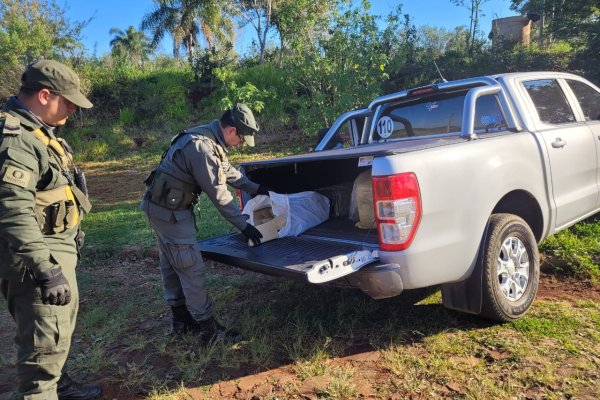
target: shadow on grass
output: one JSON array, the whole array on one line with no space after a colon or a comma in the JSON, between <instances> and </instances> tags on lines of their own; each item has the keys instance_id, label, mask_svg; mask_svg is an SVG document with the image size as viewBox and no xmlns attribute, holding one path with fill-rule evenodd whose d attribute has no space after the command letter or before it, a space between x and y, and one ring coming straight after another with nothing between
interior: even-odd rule
<instances>
[{"instance_id":1,"label":"shadow on grass","mask_svg":"<svg viewBox=\"0 0 600 400\"><path fill-rule=\"evenodd\" d=\"M75 371L100 377L107 384L129 394L146 394L153 390L210 385L223 381L322 358L332 359L370 352L411 346L443 331L462 331L487 327L492 324L474 316L457 313L443 308L438 288L406 291L393 299L373 300L358 290L318 286L265 276L224 266L208 266L207 285L216 305L215 316L226 325L240 331L245 338L240 344L228 345L221 341L205 344L193 335L170 337L170 313L163 303L156 258L140 256L134 259L98 266L89 265L80 272L83 302L81 310L71 364Z\"/></svg>"}]
</instances>

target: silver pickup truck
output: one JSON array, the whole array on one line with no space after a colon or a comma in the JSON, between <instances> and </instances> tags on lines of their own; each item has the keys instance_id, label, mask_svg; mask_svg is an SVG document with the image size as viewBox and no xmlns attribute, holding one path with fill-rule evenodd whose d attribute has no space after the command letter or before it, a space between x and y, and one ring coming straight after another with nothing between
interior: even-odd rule
<instances>
[{"instance_id":1,"label":"silver pickup truck","mask_svg":"<svg viewBox=\"0 0 600 400\"><path fill-rule=\"evenodd\" d=\"M579 76L551 71L503 74L440 83L387 95L375 99L366 108L348 112L338 119L311 153L242 164L242 171L254 181L269 186L277 193L320 192L332 200L329 219L298 236L281 238L250 248L238 233L199 242L206 258L260 272L304 280L316 284L331 284L356 287L376 299L399 295L403 290L441 285L444 306L499 321L510 321L523 315L531 305L537 292L540 271L538 242L600 210L600 89ZM348 205L354 182L363 171L370 171L373 220L370 229L359 229L348 216ZM252 197L247 193L239 193L240 202L245 203ZM341 146L340 136L348 140Z\"/></svg>"}]
</instances>

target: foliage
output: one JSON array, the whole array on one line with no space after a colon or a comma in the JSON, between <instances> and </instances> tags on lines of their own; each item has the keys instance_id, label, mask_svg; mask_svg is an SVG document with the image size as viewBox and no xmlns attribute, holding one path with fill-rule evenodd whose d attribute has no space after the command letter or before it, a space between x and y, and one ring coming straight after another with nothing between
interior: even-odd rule
<instances>
[{"instance_id":1,"label":"foliage","mask_svg":"<svg viewBox=\"0 0 600 400\"><path fill-rule=\"evenodd\" d=\"M467 53L472 54L475 47L476 37L479 31L479 24L482 4L489 0L451 0L451 2L458 6L466 6L470 13L469 33L466 40L467 46ZM467 5L464 4L467 2Z\"/></svg>"},{"instance_id":2,"label":"foliage","mask_svg":"<svg viewBox=\"0 0 600 400\"><path fill-rule=\"evenodd\" d=\"M156 7L153 11L145 15L142 22L142 29L150 31L152 35L152 45L156 46L167 33L171 34L173 41L173 56L178 59L181 46L188 51L190 63L199 47L198 35L202 34L206 42L207 48L215 48L223 45L230 49L233 35L233 26L231 20L226 16L223 3L218 0L155 0Z\"/></svg>"},{"instance_id":3,"label":"foliage","mask_svg":"<svg viewBox=\"0 0 600 400\"><path fill-rule=\"evenodd\" d=\"M272 0L236 0L235 3L240 21L240 26L245 26L250 25L256 33L259 45L259 64L263 63L267 40L267 36L272 27L272 18L276 1Z\"/></svg>"},{"instance_id":4,"label":"foliage","mask_svg":"<svg viewBox=\"0 0 600 400\"><path fill-rule=\"evenodd\" d=\"M591 38L600 21L600 7L597 0L582 0L574 1L552 0L511 0L511 9L519 12L524 15L530 13L536 14L542 18L539 20L544 22L544 36L541 41L544 45L558 40L568 42L576 47L583 47Z\"/></svg>"},{"instance_id":5,"label":"foliage","mask_svg":"<svg viewBox=\"0 0 600 400\"><path fill-rule=\"evenodd\" d=\"M65 17L65 9L61 7L53 0L0 0L0 19L2 23L0 27L0 52L3 58L0 64L0 99L4 99L15 93L18 88L20 76L27 64L39 58L55 58L62 59L79 54L83 47L80 41L82 29L90 22L72 22Z\"/></svg>"},{"instance_id":6,"label":"foliage","mask_svg":"<svg viewBox=\"0 0 600 400\"><path fill-rule=\"evenodd\" d=\"M548 260L555 268L575 275L576 276L600 282L600 248L597 243L600 243L600 217L595 217L579 223L568 229L546 239L539 248L552 257Z\"/></svg>"},{"instance_id":7,"label":"foliage","mask_svg":"<svg viewBox=\"0 0 600 400\"><path fill-rule=\"evenodd\" d=\"M335 9L340 0L325 0L321 1L303 0L283 0L277 2L272 17L272 23L278 31L280 39L280 63L283 55L287 49L293 50L297 53L307 46L315 44L321 28L326 25L326 21L329 16L330 10Z\"/></svg>"},{"instance_id":8,"label":"foliage","mask_svg":"<svg viewBox=\"0 0 600 400\"><path fill-rule=\"evenodd\" d=\"M121 63L130 63L138 67L143 67L145 62L149 61L149 56L152 52L152 48L149 39L144 32L136 30L133 26L129 26L126 32L117 28L112 28L109 33L114 36L110 43L113 57L117 58Z\"/></svg>"},{"instance_id":9,"label":"foliage","mask_svg":"<svg viewBox=\"0 0 600 400\"><path fill-rule=\"evenodd\" d=\"M319 129L332 124L337 117L346 111L364 106L381 92L381 81L386 78L385 67L388 57L380 48L381 34L377 27L376 18L368 13L369 3L365 1L356 7L350 5L334 13L332 24L329 30L329 35L318 40L318 46L292 57L287 64L296 86L297 99L292 99L292 106L297 114L297 125L306 134L315 135Z\"/></svg>"}]
</instances>

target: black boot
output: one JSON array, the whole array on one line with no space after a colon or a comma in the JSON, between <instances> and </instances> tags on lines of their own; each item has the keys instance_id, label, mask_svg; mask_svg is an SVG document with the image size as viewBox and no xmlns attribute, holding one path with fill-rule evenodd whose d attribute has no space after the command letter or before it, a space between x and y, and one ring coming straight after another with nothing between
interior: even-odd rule
<instances>
[{"instance_id":1,"label":"black boot","mask_svg":"<svg viewBox=\"0 0 600 400\"><path fill-rule=\"evenodd\" d=\"M212 317L204 321L198 321L193 318L186 305L170 307L173 315L172 334L174 335L178 335L190 333L199 334L203 342L210 342L211 340L220 339L227 343L234 343L238 342L242 339L241 334L232 330L228 330Z\"/></svg>"},{"instance_id":2,"label":"black boot","mask_svg":"<svg viewBox=\"0 0 600 400\"><path fill-rule=\"evenodd\" d=\"M199 326L198 322L193 318L188 309L186 305L180 306L172 306L171 309L173 317L172 328L171 335L178 335L195 332L199 332L202 330Z\"/></svg>"},{"instance_id":3,"label":"black boot","mask_svg":"<svg viewBox=\"0 0 600 400\"><path fill-rule=\"evenodd\" d=\"M234 330L229 330L219 323L214 317L210 317L208 320L202 321L197 321L198 325L202 331L202 341L209 342L213 340L218 340L220 339L229 344L236 343L242 340L242 335L238 332Z\"/></svg>"},{"instance_id":4,"label":"black boot","mask_svg":"<svg viewBox=\"0 0 600 400\"><path fill-rule=\"evenodd\" d=\"M83 385L72 380L67 373L62 373L62 374L57 384L57 392L59 400L90 400L99 399L102 395L102 390L101 386L97 384Z\"/></svg>"}]
</instances>

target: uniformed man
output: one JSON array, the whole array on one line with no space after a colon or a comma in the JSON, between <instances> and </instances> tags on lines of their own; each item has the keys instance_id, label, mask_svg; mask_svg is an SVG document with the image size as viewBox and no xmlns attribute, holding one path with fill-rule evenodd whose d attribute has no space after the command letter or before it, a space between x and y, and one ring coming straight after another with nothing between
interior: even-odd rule
<instances>
[{"instance_id":1,"label":"uniformed man","mask_svg":"<svg viewBox=\"0 0 600 400\"><path fill-rule=\"evenodd\" d=\"M159 262L163 285L163 297L172 310L174 334L193 332L198 334L206 341L220 336L226 341L232 342L240 339L240 334L225 329L213 316L213 303L205 288L205 265L196 242L196 227L193 208L199 194L204 192L224 217L256 245L260 244L261 234L255 227L246 222L226 185L256 194L268 194L268 188L250 181L229 163L226 148L246 144L254 147L254 135L259 129L251 110L245 104L236 104L232 109L225 111L220 120L216 120L209 124L188 129L175 137L156 170L146 182L148 186L141 206L157 235L159 248Z\"/></svg>"},{"instance_id":2,"label":"uniformed man","mask_svg":"<svg viewBox=\"0 0 600 400\"><path fill-rule=\"evenodd\" d=\"M10 98L0 114L0 269L0 287L17 327L15 342L17 346L17 359L16 363L18 384L15 398L21 399L98 399L102 393L100 385L83 386L71 380L63 370L68 354L77 314L79 297L75 269L78 258L77 240L81 218L91 207L85 195L75 184L71 150L65 142L55 136L55 128L65 124L68 117L77 107L90 108L93 104L80 92L78 76L69 68L54 60L41 60L28 66L22 76L21 87L18 96Z\"/></svg>"}]
</instances>

